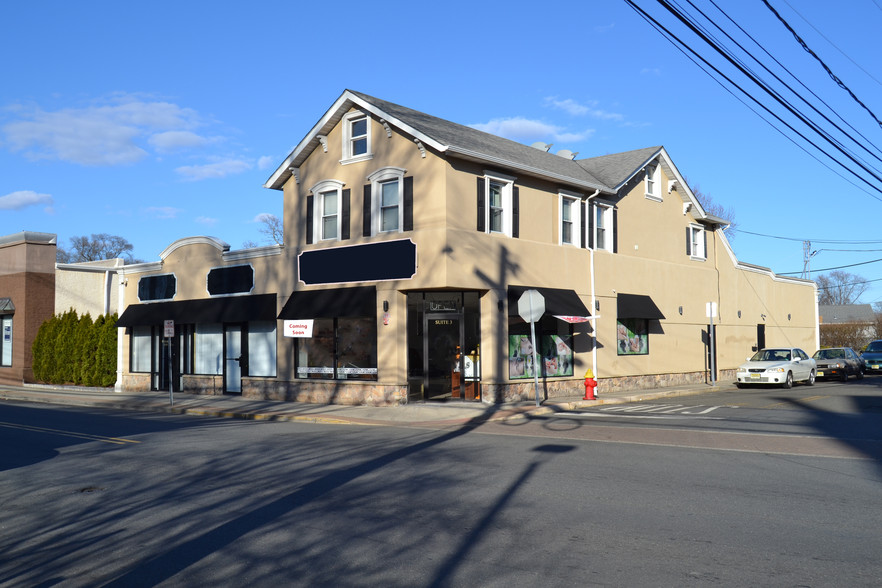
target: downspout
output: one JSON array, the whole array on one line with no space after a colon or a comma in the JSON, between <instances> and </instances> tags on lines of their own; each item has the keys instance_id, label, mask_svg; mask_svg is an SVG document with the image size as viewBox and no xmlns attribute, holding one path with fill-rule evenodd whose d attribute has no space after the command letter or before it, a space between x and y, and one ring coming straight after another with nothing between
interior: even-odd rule
<instances>
[{"instance_id":1,"label":"downspout","mask_svg":"<svg viewBox=\"0 0 882 588\"><path fill-rule=\"evenodd\" d=\"M589 247L590 265L591 313L596 313L597 304L596 301L595 275L594 256L594 247ZM592 370L595 380L599 379L597 371L597 334L598 330L596 320L599 317L592 314L591 322L593 326L594 334L594 340L592 346ZM586 200L586 204L588 208L587 214L590 215L591 213L590 203L592 199L599 195L600 190L596 189L594 193L589 196Z\"/></svg>"},{"instance_id":2,"label":"downspout","mask_svg":"<svg viewBox=\"0 0 882 588\"><path fill-rule=\"evenodd\" d=\"M123 352L123 345L125 337L125 328L117 328L117 378L114 388L115 392L123 392L123 373L124 369ZM120 315L125 308L125 292L128 282L128 280L122 271L116 274L119 286L118 291L118 311Z\"/></svg>"}]
</instances>

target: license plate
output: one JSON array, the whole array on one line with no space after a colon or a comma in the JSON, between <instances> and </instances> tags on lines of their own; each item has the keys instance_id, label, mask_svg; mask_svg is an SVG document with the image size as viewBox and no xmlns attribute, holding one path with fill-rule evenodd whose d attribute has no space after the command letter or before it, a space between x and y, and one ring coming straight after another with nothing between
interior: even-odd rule
<instances>
[{"instance_id":1,"label":"license plate","mask_svg":"<svg viewBox=\"0 0 882 588\"><path fill-rule=\"evenodd\" d=\"M818 371L816 375L818 376L816 377L824 377L824 372L822 371Z\"/></svg>"},{"instance_id":2,"label":"license plate","mask_svg":"<svg viewBox=\"0 0 882 588\"><path fill-rule=\"evenodd\" d=\"M872 369L880 369L880 365L878 364L870 364L870 366L868 366Z\"/></svg>"},{"instance_id":3,"label":"license plate","mask_svg":"<svg viewBox=\"0 0 882 588\"><path fill-rule=\"evenodd\" d=\"M750 374L751 379L760 379L761 375L758 373L754 373Z\"/></svg>"}]
</instances>

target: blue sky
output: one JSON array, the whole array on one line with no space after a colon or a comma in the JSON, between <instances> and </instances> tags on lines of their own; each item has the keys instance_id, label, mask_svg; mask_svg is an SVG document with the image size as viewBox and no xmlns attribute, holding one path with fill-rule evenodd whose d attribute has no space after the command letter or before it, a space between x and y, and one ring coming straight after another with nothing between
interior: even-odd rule
<instances>
[{"instance_id":1,"label":"blue sky","mask_svg":"<svg viewBox=\"0 0 882 588\"><path fill-rule=\"evenodd\" d=\"M812 240L812 271L857 264L843 269L871 280L861 302L882 301L882 253L882 193L831 171L758 117L663 38L623 0L564 3L496 2L166 2L148 3L106 2L60 3L4 2L0 11L0 236L24 230L56 233L63 248L72 236L106 233L121 235L134 244L136 258L152 262L175 239L197 235L217 236L238 250L247 241L262 243L259 219L265 213L281 216L281 193L263 188L263 183L344 89L349 88L529 144L541 140L588 157L663 144L682 174L719 204L734 211L739 230L732 243L739 259L784 273L803 271L803 240ZM870 111L882 116L882 62L877 41L882 25L880 0L802 1L768 0ZM879 125L826 74L760 0L719 0L717 4L872 144L882 144ZM706 55L711 55L654 1L634 0ZM704 11L714 10L709 0L695 0Z\"/></svg>"}]
</instances>

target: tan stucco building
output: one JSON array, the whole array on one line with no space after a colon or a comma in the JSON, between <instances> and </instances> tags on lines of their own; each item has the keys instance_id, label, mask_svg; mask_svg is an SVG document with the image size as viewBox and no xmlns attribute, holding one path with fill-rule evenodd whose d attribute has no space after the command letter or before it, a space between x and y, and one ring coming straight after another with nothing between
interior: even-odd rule
<instances>
[{"instance_id":1,"label":"tan stucco building","mask_svg":"<svg viewBox=\"0 0 882 588\"><path fill-rule=\"evenodd\" d=\"M811 355L818 343L816 288L812 281L778 276L766 268L738 262L725 236L726 222L705 212L662 146L579 160L567 152L549 153L544 145L526 146L356 92L344 92L265 183L279 192L284 202L284 245L236 251L211 236L182 239L170 245L156 262L119 267L122 338L118 387L128 389L173 389L206 393L241 393L248 397L372 404L458 399L490 402L532 397L537 368L543 397L581 396L585 372L590 368L599 380L599 394L617 387L646 387L732 378L734 369L754 348L775 345L802 347ZM547 311L535 324L538 365L534 365L529 324L518 315L518 299L530 288L542 293ZM707 306L716 306L712 346ZM166 337L165 321L174 321L173 336Z\"/></svg>"}]
</instances>

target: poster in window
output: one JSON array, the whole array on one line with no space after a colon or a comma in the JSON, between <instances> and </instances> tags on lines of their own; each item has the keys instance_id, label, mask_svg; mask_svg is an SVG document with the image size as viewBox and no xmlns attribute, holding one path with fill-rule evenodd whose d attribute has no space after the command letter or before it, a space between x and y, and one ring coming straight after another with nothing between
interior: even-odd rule
<instances>
[{"instance_id":1,"label":"poster in window","mask_svg":"<svg viewBox=\"0 0 882 588\"><path fill-rule=\"evenodd\" d=\"M573 375L573 353L569 338L558 335L541 335L537 337L539 345L538 358L541 368L538 376L545 377L564 377ZM522 379L534 377L533 354L533 348L529 335L509 335L509 379Z\"/></svg>"},{"instance_id":2,"label":"poster in window","mask_svg":"<svg viewBox=\"0 0 882 588\"><path fill-rule=\"evenodd\" d=\"M648 331L646 319L620 319L617 324L617 355L647 355L649 351Z\"/></svg>"}]
</instances>

